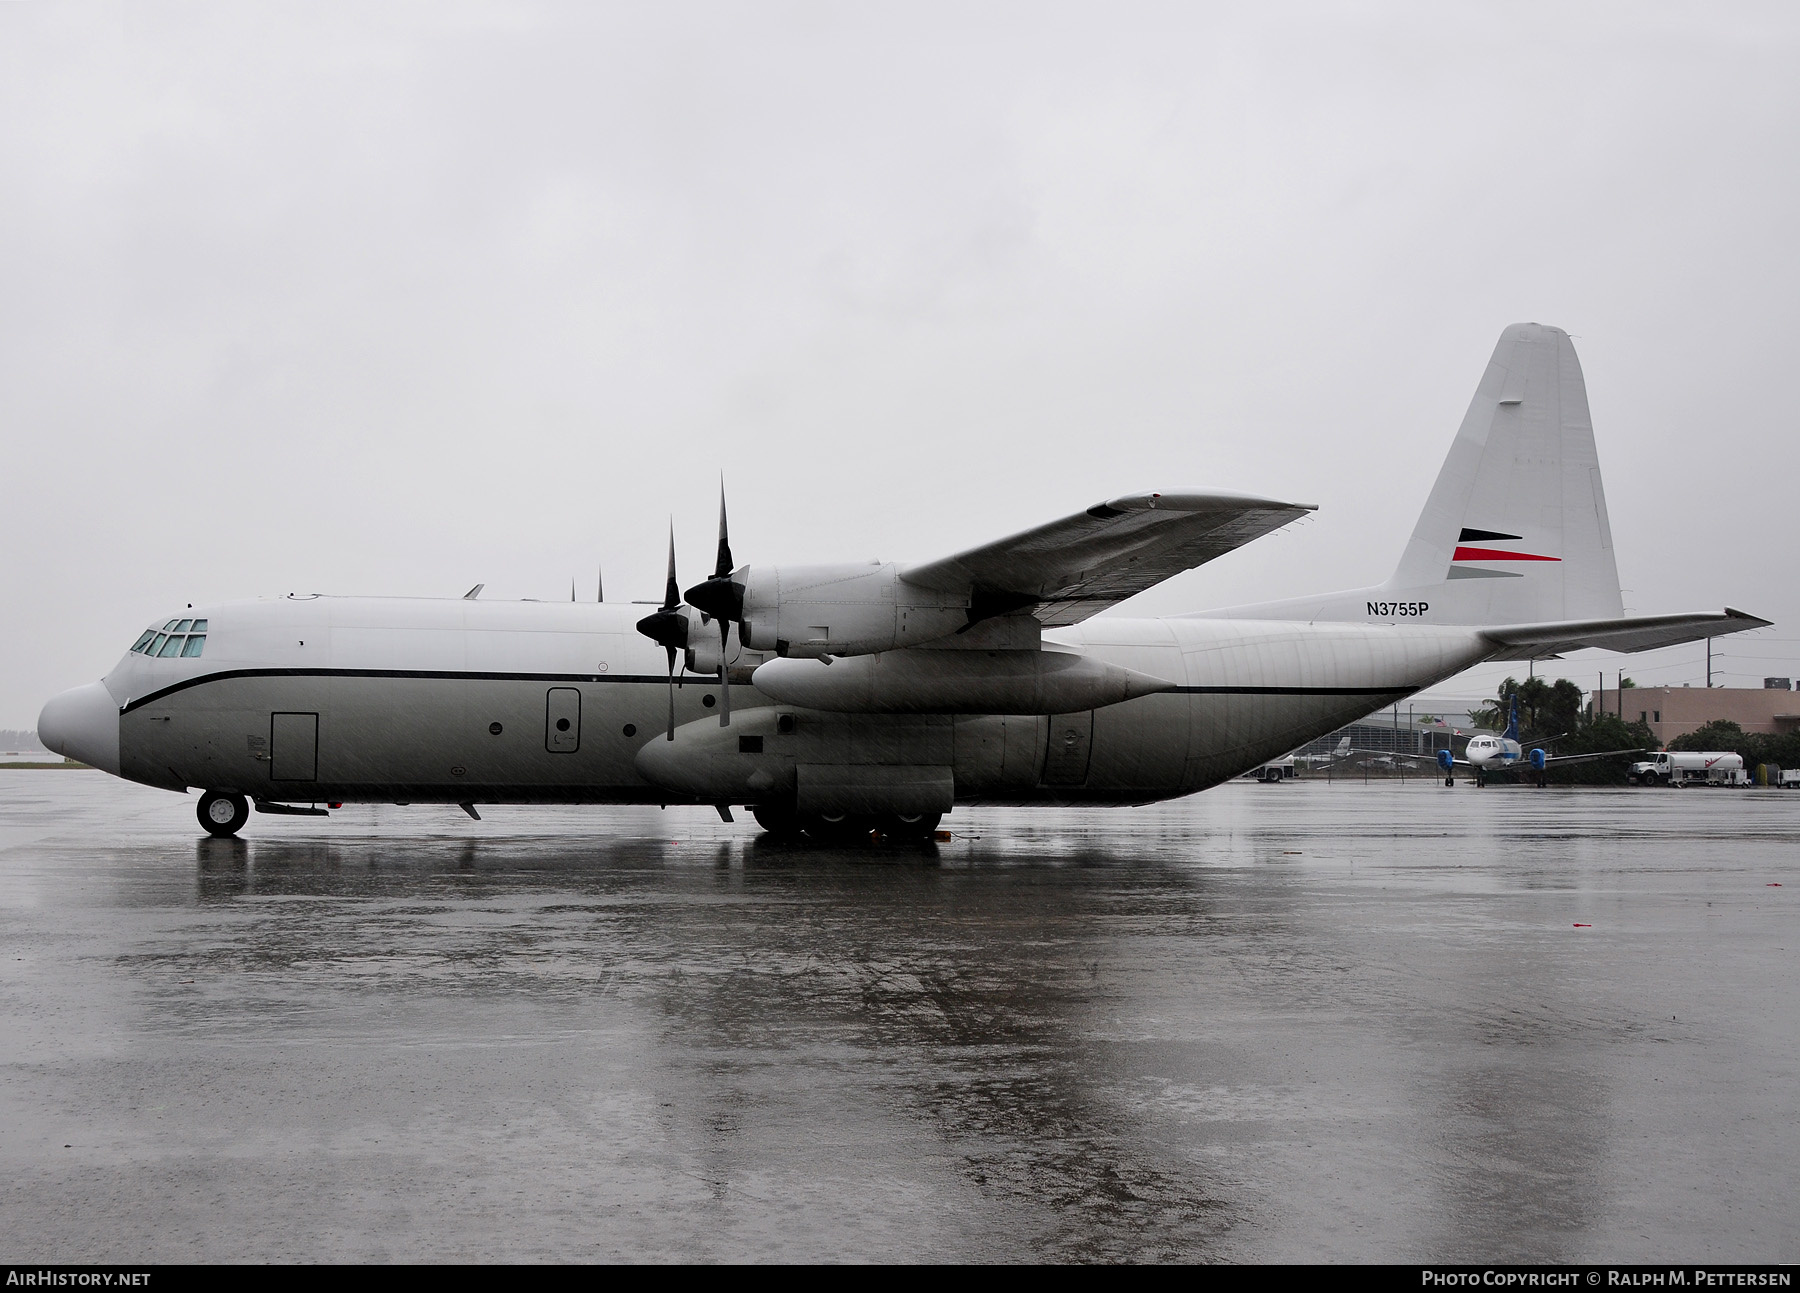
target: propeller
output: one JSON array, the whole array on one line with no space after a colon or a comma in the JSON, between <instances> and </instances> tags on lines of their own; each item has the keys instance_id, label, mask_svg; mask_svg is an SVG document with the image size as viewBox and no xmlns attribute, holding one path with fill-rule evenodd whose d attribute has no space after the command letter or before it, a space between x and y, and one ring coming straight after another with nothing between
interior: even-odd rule
<instances>
[{"instance_id":1,"label":"propeller","mask_svg":"<svg viewBox=\"0 0 1800 1293\"><path fill-rule=\"evenodd\" d=\"M721 693L720 727L730 724L730 697L727 654L730 629L733 622L742 618L745 588L731 579L733 563L729 540L725 492L722 480L720 496L719 536L715 570L706 580L687 590L686 597L689 604L718 621L720 634L720 658L719 677Z\"/></svg>"},{"instance_id":2,"label":"propeller","mask_svg":"<svg viewBox=\"0 0 1800 1293\"><path fill-rule=\"evenodd\" d=\"M689 620L680 613L681 595L677 579L673 528L671 520L667 573L664 602L656 612L638 621L636 630L665 647L668 665L668 720L667 739L673 742L675 726L675 661L678 650L684 649L688 643Z\"/></svg>"}]
</instances>

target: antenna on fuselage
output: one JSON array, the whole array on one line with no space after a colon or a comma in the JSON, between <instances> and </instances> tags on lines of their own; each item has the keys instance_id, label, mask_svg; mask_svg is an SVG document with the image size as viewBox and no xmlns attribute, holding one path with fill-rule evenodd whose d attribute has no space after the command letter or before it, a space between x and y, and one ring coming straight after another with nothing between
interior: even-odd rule
<instances>
[{"instance_id":1,"label":"antenna on fuselage","mask_svg":"<svg viewBox=\"0 0 1800 1293\"><path fill-rule=\"evenodd\" d=\"M485 587L485 583L478 583L463 595L463 600L475 600Z\"/></svg>"},{"instance_id":2,"label":"antenna on fuselage","mask_svg":"<svg viewBox=\"0 0 1800 1293\"><path fill-rule=\"evenodd\" d=\"M597 592L596 599L598 603L604 603L603 578L603 567L597 565Z\"/></svg>"}]
</instances>

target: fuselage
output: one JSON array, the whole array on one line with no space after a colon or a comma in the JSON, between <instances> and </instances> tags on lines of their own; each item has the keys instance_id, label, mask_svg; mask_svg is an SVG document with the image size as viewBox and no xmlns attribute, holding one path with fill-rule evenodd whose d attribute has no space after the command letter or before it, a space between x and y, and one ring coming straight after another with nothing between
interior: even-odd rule
<instances>
[{"instance_id":1,"label":"fuselage","mask_svg":"<svg viewBox=\"0 0 1800 1293\"><path fill-rule=\"evenodd\" d=\"M1484 736L1471 738L1466 747L1465 759L1473 767L1479 770L1511 768L1520 761L1523 753L1521 745L1517 740L1504 736Z\"/></svg>"},{"instance_id":2,"label":"fuselage","mask_svg":"<svg viewBox=\"0 0 1800 1293\"><path fill-rule=\"evenodd\" d=\"M1472 628L1103 617L1045 634L1045 648L1079 653L1170 681L1173 689L1074 715L832 714L773 704L748 685L733 686L734 723L720 727L716 676L677 678L674 740L668 739L669 686L661 650L633 630L643 608L629 604L302 597L193 608L184 621L204 620L205 642L180 654L128 653L103 680L52 700L40 725L68 754L145 785L229 791L269 802L434 802L747 803L792 791L795 767L932 768L952 779L956 803L1140 803L1175 797L1217 784L1476 662L1488 648Z\"/></svg>"}]
</instances>

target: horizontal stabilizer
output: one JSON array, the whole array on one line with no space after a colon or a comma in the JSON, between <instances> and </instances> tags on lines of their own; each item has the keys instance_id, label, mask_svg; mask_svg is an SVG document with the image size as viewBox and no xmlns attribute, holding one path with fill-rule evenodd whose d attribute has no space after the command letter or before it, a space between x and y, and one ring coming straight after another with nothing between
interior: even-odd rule
<instances>
[{"instance_id":1,"label":"horizontal stabilizer","mask_svg":"<svg viewBox=\"0 0 1800 1293\"><path fill-rule=\"evenodd\" d=\"M1496 627L1479 629L1480 636L1497 646L1489 660L1541 659L1580 649L1596 648L1626 653L1644 651L1767 626L1770 622L1728 607L1722 614L1681 614L1566 621Z\"/></svg>"}]
</instances>

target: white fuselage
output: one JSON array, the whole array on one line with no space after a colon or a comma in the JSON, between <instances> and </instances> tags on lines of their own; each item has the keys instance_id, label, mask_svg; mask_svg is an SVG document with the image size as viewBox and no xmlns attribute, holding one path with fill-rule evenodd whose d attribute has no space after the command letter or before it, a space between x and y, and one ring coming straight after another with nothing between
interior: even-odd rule
<instances>
[{"instance_id":1,"label":"white fuselage","mask_svg":"<svg viewBox=\"0 0 1800 1293\"><path fill-rule=\"evenodd\" d=\"M1491 648L1474 629L1448 626L1098 617L1045 635L1045 645L1169 681L1171 689L1072 715L830 713L774 703L746 684L733 687L733 725L719 727L717 677L687 674L675 691L675 740L667 740L668 686L661 649L634 631L640 605L318 597L226 604L185 612L209 622L202 655L155 658L130 653L99 683L61 696L46 710L70 754L145 785L230 791L268 801L745 803L792 792L797 770L812 767L927 768L953 780L955 802L1144 803L1213 786L1479 661Z\"/></svg>"},{"instance_id":2,"label":"white fuselage","mask_svg":"<svg viewBox=\"0 0 1800 1293\"><path fill-rule=\"evenodd\" d=\"M1480 771L1511 768L1519 762L1523 753L1522 748L1516 740L1503 736L1483 736L1471 738L1466 747L1465 759L1471 766Z\"/></svg>"}]
</instances>

